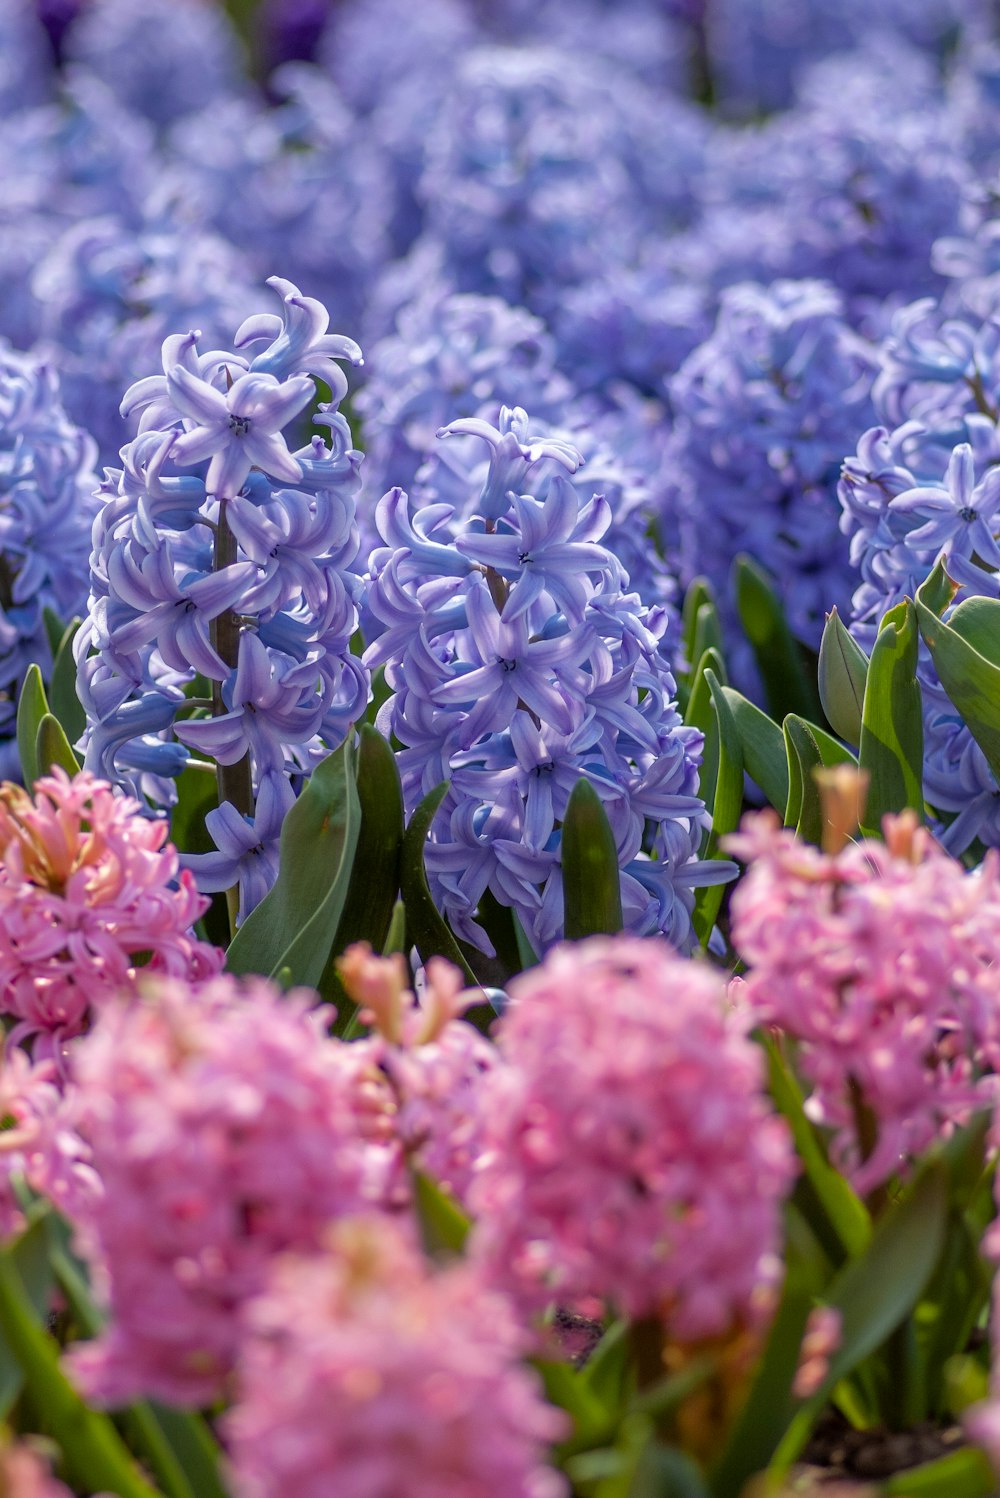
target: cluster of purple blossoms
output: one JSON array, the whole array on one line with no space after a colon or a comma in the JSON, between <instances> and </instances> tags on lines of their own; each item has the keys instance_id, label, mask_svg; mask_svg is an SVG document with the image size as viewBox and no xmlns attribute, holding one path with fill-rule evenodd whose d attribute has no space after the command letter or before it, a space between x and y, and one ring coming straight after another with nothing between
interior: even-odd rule
<instances>
[{"instance_id":1,"label":"cluster of purple blossoms","mask_svg":"<svg viewBox=\"0 0 1000 1498\"><path fill-rule=\"evenodd\" d=\"M38 663L46 679L53 662L44 616L47 607L64 621L83 611L86 600L90 526L97 507L92 495L98 480L93 468L97 453L92 439L69 419L61 404L58 378L48 364L0 345L0 652L0 779L18 775L18 757L13 740L17 696L27 666Z\"/></svg>"},{"instance_id":2,"label":"cluster of purple blossoms","mask_svg":"<svg viewBox=\"0 0 1000 1498\"><path fill-rule=\"evenodd\" d=\"M328 317L321 305L278 277L271 281L282 302L282 317L262 313L247 320L236 335L238 348L264 344L252 357L223 350L199 352L197 333L168 337L163 346L163 374L139 381L126 395L123 412L142 411L139 434L123 451L123 470L109 472L94 533L89 617L76 639L80 695L88 715L86 762L104 777L161 800L171 798L168 782L193 755L219 765L222 803L206 820L219 851L190 860L206 891L239 886L241 919L268 889L281 821L295 794L293 780L339 743L368 701L368 674L350 651L359 581L350 570L359 548L353 505L360 459L338 405L348 385L337 361L361 359L351 340L327 333ZM333 398L318 410L331 442L308 434L303 418L316 399L316 378L326 381ZM300 431L303 444L290 449L285 430Z\"/></svg>"},{"instance_id":3,"label":"cluster of purple blossoms","mask_svg":"<svg viewBox=\"0 0 1000 1498\"><path fill-rule=\"evenodd\" d=\"M940 557L964 596L998 597L1000 587L1000 337L991 310L977 315L972 305L990 308L996 301L995 270L987 267L984 274L957 278L945 300L921 299L897 314L879 352L880 369L873 390L876 414L882 424L869 429L843 467L840 484L841 528L850 539L851 559L861 577L853 596L852 631L869 648L885 611L914 593ZM927 800L947 824L941 834L945 848L957 855L977 840L988 846L1000 845L1000 801L997 784L982 752L942 688L929 657L922 651L919 673L924 699L924 781ZM963 253L958 240L939 246L939 258L955 265Z\"/></svg>"},{"instance_id":4,"label":"cluster of purple blossoms","mask_svg":"<svg viewBox=\"0 0 1000 1498\"><path fill-rule=\"evenodd\" d=\"M664 650L665 614L628 591L628 577L616 556L602 544L611 522L610 507L599 492L584 500L569 478L580 467L580 453L564 439L533 434L524 410L502 408L497 427L478 417L451 423L442 436L479 438L491 449L485 481L459 510L447 503L426 504L412 517L405 492L391 489L378 504L376 520L385 545L371 554L367 607L383 630L364 655L371 670L383 667L391 694L380 709L379 728L401 746L397 756L408 810L443 781L451 783L432 827L426 862L434 896L458 934L487 952L492 944L475 916L486 891L515 911L532 943L541 951L562 931L561 824L572 788L583 775L602 799L618 847L626 925L638 933L663 932L679 947L690 946L693 887L727 877L727 867L697 861L706 813L697 793L700 734L683 726L674 703L675 686Z\"/></svg>"},{"instance_id":5,"label":"cluster of purple blossoms","mask_svg":"<svg viewBox=\"0 0 1000 1498\"><path fill-rule=\"evenodd\" d=\"M748 282L724 292L715 331L691 354L667 386L675 423L668 447L674 492L667 506L680 533L684 576L707 575L723 601L732 596L727 582L735 554L747 551L776 575L792 630L809 645L818 646L825 610L849 600L853 579L846 544L840 535L836 485L843 442L869 414L874 360L869 346L845 323L840 295L825 282L778 281L768 289Z\"/></svg>"}]
</instances>

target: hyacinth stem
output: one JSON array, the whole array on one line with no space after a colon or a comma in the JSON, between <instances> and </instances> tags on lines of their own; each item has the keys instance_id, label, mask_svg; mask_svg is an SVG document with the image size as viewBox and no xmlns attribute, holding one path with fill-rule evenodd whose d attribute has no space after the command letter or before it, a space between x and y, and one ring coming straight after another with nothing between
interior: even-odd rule
<instances>
[{"instance_id":1,"label":"hyacinth stem","mask_svg":"<svg viewBox=\"0 0 1000 1498\"><path fill-rule=\"evenodd\" d=\"M250 759L248 754L232 765L217 765L217 772L220 803L228 801L243 815L252 817L254 808ZM235 670L238 663L240 632L239 620L232 610L226 610L212 622L212 641L215 649L225 663ZM220 502L215 551L215 572L236 562L237 556L237 542L227 522L226 503L225 498ZM227 711L222 696L222 684L216 681L213 685L213 715L218 716ZM236 911L238 907L238 886L226 892L231 926L235 931Z\"/></svg>"}]
</instances>

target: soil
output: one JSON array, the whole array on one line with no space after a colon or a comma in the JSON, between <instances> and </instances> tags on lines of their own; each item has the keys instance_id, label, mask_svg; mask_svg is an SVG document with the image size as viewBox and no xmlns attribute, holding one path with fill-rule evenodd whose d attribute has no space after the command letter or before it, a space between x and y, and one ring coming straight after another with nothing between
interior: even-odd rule
<instances>
[{"instance_id":1,"label":"soil","mask_svg":"<svg viewBox=\"0 0 1000 1498\"><path fill-rule=\"evenodd\" d=\"M958 1425L945 1427L924 1423L902 1433L879 1428L861 1431L853 1429L839 1415L832 1413L820 1421L803 1455L803 1462L814 1477L819 1492L825 1485L850 1479L877 1481L943 1456L964 1444L964 1433Z\"/></svg>"}]
</instances>

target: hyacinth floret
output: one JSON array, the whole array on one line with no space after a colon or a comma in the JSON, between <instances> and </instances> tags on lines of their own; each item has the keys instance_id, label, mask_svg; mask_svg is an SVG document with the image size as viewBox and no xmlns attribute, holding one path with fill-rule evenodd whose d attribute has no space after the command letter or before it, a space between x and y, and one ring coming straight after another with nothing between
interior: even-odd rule
<instances>
[{"instance_id":1,"label":"hyacinth floret","mask_svg":"<svg viewBox=\"0 0 1000 1498\"><path fill-rule=\"evenodd\" d=\"M386 544L372 552L367 607L383 629L364 656L371 670L383 666L391 694L380 710L379 730L395 735L407 809L445 780L451 784L433 825L426 858L432 889L458 934L488 952L492 944L475 915L486 890L514 911L540 950L559 937L562 925L561 824L573 784L584 775L604 802L618 848L627 926L639 932L665 931L678 945L690 944L693 886L727 877L728 869L698 861L705 810L696 792L700 734L682 726L664 645L666 616L628 591L628 574L604 543L611 516L602 495L583 495L570 481L582 457L564 437L533 434L525 411L502 408L496 427L482 417L457 420L443 431L452 440L473 436L487 442L491 460L478 492L461 515L442 501L411 512L406 494L391 489L378 504L375 521Z\"/></svg>"},{"instance_id":2,"label":"hyacinth floret","mask_svg":"<svg viewBox=\"0 0 1000 1498\"><path fill-rule=\"evenodd\" d=\"M52 1057L64 1065L64 1049L104 1008L135 987L140 970L199 981L220 971L223 953L194 937L191 928L207 907L167 838L166 824L144 818L137 803L83 771L71 779L59 768L36 781L33 796L10 782L0 786L0 1014L13 1023L6 1045L29 1042L37 1058Z\"/></svg>"},{"instance_id":3,"label":"hyacinth floret","mask_svg":"<svg viewBox=\"0 0 1000 1498\"><path fill-rule=\"evenodd\" d=\"M9 1045L0 1066L0 1242L24 1229L25 1221L17 1192L19 1184L50 1199L69 1218L85 1213L100 1188L88 1160L89 1152L70 1123L69 1108L55 1065L50 1061L32 1062L24 1050Z\"/></svg>"},{"instance_id":4,"label":"hyacinth floret","mask_svg":"<svg viewBox=\"0 0 1000 1498\"><path fill-rule=\"evenodd\" d=\"M336 1225L320 1255L289 1255L275 1265L265 1290L248 1308L239 1373L240 1399L224 1421L239 1493L251 1498L293 1491L315 1498L339 1489L355 1498L381 1498L404 1491L412 1498L432 1498L461 1493L466 1498L564 1498L567 1481L546 1463L546 1448L566 1433L566 1417L545 1402L537 1376L521 1364L529 1345L503 1297L482 1283L472 1266L461 1264L431 1271L400 1229L383 1219L360 1219Z\"/></svg>"},{"instance_id":5,"label":"hyacinth floret","mask_svg":"<svg viewBox=\"0 0 1000 1498\"><path fill-rule=\"evenodd\" d=\"M795 1172L788 1131L766 1103L762 1054L751 1042L742 1021L726 1009L724 985L707 966L681 958L658 940L597 939L557 947L541 965L510 983L510 1002L494 1029L504 1066L487 1080L485 1153L470 1197L476 1219L469 1253L489 1278L514 1296L525 1311L540 1314L553 1303L569 1308L596 1296L627 1316L658 1317L681 1342L723 1335L766 1315L780 1267L780 1206Z\"/></svg>"},{"instance_id":6,"label":"hyacinth floret","mask_svg":"<svg viewBox=\"0 0 1000 1498\"><path fill-rule=\"evenodd\" d=\"M361 359L355 343L329 331L326 309L277 276L270 283L282 301L282 315L258 314L244 322L235 336L236 350L199 351L197 333L170 336L163 344L163 373L137 381L124 396L123 413L140 413L138 435L123 451L123 469L108 473L92 551L90 617L77 646L80 694L88 714L85 763L157 803L172 799L168 779L194 757L220 766L221 804L209 830L222 836L217 854L199 855L190 862L208 892L238 874L241 918L261 899L273 870L281 818L295 792L290 781L339 744L368 701L368 675L350 652L360 583L352 568L359 547L354 508L360 459L337 404L348 387L339 361ZM334 395L316 418L329 432L298 446L296 437L319 378Z\"/></svg>"},{"instance_id":7,"label":"hyacinth floret","mask_svg":"<svg viewBox=\"0 0 1000 1498\"><path fill-rule=\"evenodd\" d=\"M756 1022L775 1026L796 1042L796 1062L810 1090L806 1108L813 1120L831 1131L834 1158L861 1192L869 1192L908 1168L945 1131L995 1102L1000 1015L995 996L1000 869L995 852L971 875L906 814L885 820L885 843L866 838L831 856L800 842L768 812L748 816L739 835L728 839L729 849L751 864L732 901L732 940L750 970L738 987L739 999Z\"/></svg>"},{"instance_id":8,"label":"hyacinth floret","mask_svg":"<svg viewBox=\"0 0 1000 1498\"><path fill-rule=\"evenodd\" d=\"M239 1338L238 1312L263 1286L269 1262L281 1251L315 1249L332 1219L374 1206L381 1192L380 1150L361 1138L353 1106L351 1049L325 1034L331 1015L313 1007L316 995L301 989L284 995L272 984L221 976L196 990L181 979L150 981L132 1002L107 1009L75 1055L74 1118L102 1182L102 1194L80 1223L80 1247L96 1276L111 1315L100 1340L76 1347L73 1373L94 1400L115 1405L145 1394L183 1405L202 1405L217 1397L233 1364Z\"/></svg>"}]
</instances>

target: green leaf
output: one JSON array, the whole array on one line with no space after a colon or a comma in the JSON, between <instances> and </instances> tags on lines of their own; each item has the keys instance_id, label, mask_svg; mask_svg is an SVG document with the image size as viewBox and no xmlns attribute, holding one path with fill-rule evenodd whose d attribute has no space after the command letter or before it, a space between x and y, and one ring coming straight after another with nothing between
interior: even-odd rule
<instances>
[{"instance_id":1,"label":"green leaf","mask_svg":"<svg viewBox=\"0 0 1000 1498\"><path fill-rule=\"evenodd\" d=\"M34 663L27 668L21 690L17 710L16 733L23 780L26 788L31 791L40 773L37 756L38 731L42 720L49 710L40 668Z\"/></svg>"},{"instance_id":2,"label":"green leaf","mask_svg":"<svg viewBox=\"0 0 1000 1498\"><path fill-rule=\"evenodd\" d=\"M36 759L39 775L48 774L53 767L59 766L72 777L78 773L81 767L80 762L70 745L58 720L50 713L45 713L40 721L36 743Z\"/></svg>"},{"instance_id":3,"label":"green leaf","mask_svg":"<svg viewBox=\"0 0 1000 1498\"><path fill-rule=\"evenodd\" d=\"M703 797L714 776L714 792L711 797L712 825L702 853L703 859L710 860L721 858L720 840L738 826L743 807L744 773L741 741L722 686L711 667L705 667L704 678L711 696L712 720L703 751L702 782ZM692 919L694 928L702 947L707 946L723 900L724 886L720 883L697 888Z\"/></svg>"},{"instance_id":4,"label":"green leaf","mask_svg":"<svg viewBox=\"0 0 1000 1498\"><path fill-rule=\"evenodd\" d=\"M688 664L687 675L691 676L705 647L699 649L697 644L698 622L703 608L719 616L713 587L705 577L699 577L693 580L686 591L682 607L681 626L682 657ZM706 627L703 622L702 631Z\"/></svg>"},{"instance_id":5,"label":"green leaf","mask_svg":"<svg viewBox=\"0 0 1000 1498\"><path fill-rule=\"evenodd\" d=\"M215 845L205 824L206 815L218 806L218 785L214 767L206 761L191 760L175 779L177 800L170 814L170 839L179 852L193 854L211 851Z\"/></svg>"},{"instance_id":6,"label":"green leaf","mask_svg":"<svg viewBox=\"0 0 1000 1498\"><path fill-rule=\"evenodd\" d=\"M861 739L863 706L868 665L868 658L841 621L838 611L835 606L827 616L819 652L818 671L818 686L824 712L834 731L849 743L857 745Z\"/></svg>"},{"instance_id":7,"label":"green leaf","mask_svg":"<svg viewBox=\"0 0 1000 1498\"><path fill-rule=\"evenodd\" d=\"M826 1292L826 1303L841 1313L841 1340L830 1360L825 1378L816 1394L802 1406L782 1441L770 1470L783 1475L800 1453L834 1386L884 1343L916 1306L933 1272L943 1246L948 1212L948 1177L944 1165L938 1161L926 1168L905 1196L878 1221L867 1249L840 1270Z\"/></svg>"},{"instance_id":8,"label":"green leaf","mask_svg":"<svg viewBox=\"0 0 1000 1498\"><path fill-rule=\"evenodd\" d=\"M867 1208L844 1177L830 1165L819 1135L805 1113L802 1093L796 1078L782 1057L775 1041L767 1034L762 1039L768 1058L769 1090L775 1105L790 1127L794 1144L816 1204L824 1219L823 1225L812 1223L824 1242L830 1242L830 1232L840 1249L835 1251L835 1258L855 1258L864 1252L872 1238L872 1222Z\"/></svg>"},{"instance_id":9,"label":"green leaf","mask_svg":"<svg viewBox=\"0 0 1000 1498\"><path fill-rule=\"evenodd\" d=\"M236 974L256 973L271 976L287 966L295 983L315 988L323 973L343 910L359 833L360 808L353 767L353 751L349 740L317 766L283 822L280 839L279 875L274 887L242 924L227 952L227 969Z\"/></svg>"},{"instance_id":10,"label":"green leaf","mask_svg":"<svg viewBox=\"0 0 1000 1498\"><path fill-rule=\"evenodd\" d=\"M984 1453L976 1448L968 1447L950 1453L924 1465L908 1469L895 1475L875 1489L881 1498L994 1498L998 1490L998 1479Z\"/></svg>"},{"instance_id":11,"label":"green leaf","mask_svg":"<svg viewBox=\"0 0 1000 1498\"><path fill-rule=\"evenodd\" d=\"M66 626L58 614L47 605L42 610L45 633L51 656L55 657L66 630Z\"/></svg>"},{"instance_id":12,"label":"green leaf","mask_svg":"<svg viewBox=\"0 0 1000 1498\"><path fill-rule=\"evenodd\" d=\"M784 816L788 802L788 770L783 732L781 727L741 694L730 687L722 687L722 693L739 737L744 767L751 779L758 785L770 804Z\"/></svg>"},{"instance_id":13,"label":"green leaf","mask_svg":"<svg viewBox=\"0 0 1000 1498\"><path fill-rule=\"evenodd\" d=\"M811 719L819 718L822 711L818 693L805 668L801 649L789 630L783 607L767 574L752 558L744 555L736 558L734 565L734 588L737 606L744 631L753 649L771 716L781 722L790 712Z\"/></svg>"},{"instance_id":14,"label":"green leaf","mask_svg":"<svg viewBox=\"0 0 1000 1498\"><path fill-rule=\"evenodd\" d=\"M434 1180L420 1170L414 1169L411 1173L416 1214L425 1252L432 1257L455 1257L463 1252L471 1227L470 1222L453 1198L444 1192Z\"/></svg>"},{"instance_id":15,"label":"green leaf","mask_svg":"<svg viewBox=\"0 0 1000 1498\"><path fill-rule=\"evenodd\" d=\"M48 1241L44 1220L37 1220L14 1241L10 1249L30 1304L38 1319L42 1319L48 1310L50 1293L54 1282L48 1257ZM0 1424L7 1417L22 1389L25 1380L23 1370L10 1344L0 1331Z\"/></svg>"},{"instance_id":16,"label":"green leaf","mask_svg":"<svg viewBox=\"0 0 1000 1498\"><path fill-rule=\"evenodd\" d=\"M561 849L564 901L564 931L567 940L576 940L597 934L617 934L622 928L621 886L617 847L600 798L588 780L580 778L571 792L562 827Z\"/></svg>"},{"instance_id":17,"label":"green leaf","mask_svg":"<svg viewBox=\"0 0 1000 1498\"><path fill-rule=\"evenodd\" d=\"M795 715L788 715L782 724L786 748L789 792L784 817L786 825L793 826L805 841L819 845L822 833L822 812L818 789L813 772L824 764L818 744L808 722Z\"/></svg>"},{"instance_id":18,"label":"green leaf","mask_svg":"<svg viewBox=\"0 0 1000 1498\"><path fill-rule=\"evenodd\" d=\"M159 1498L155 1489L145 1480L109 1418L86 1407L60 1368L60 1347L42 1328L31 1305L13 1250L4 1247L0 1251L0 1332L20 1365L33 1410L44 1434L51 1436L60 1446L67 1477L72 1485L88 1492L104 1489L123 1498Z\"/></svg>"},{"instance_id":19,"label":"green leaf","mask_svg":"<svg viewBox=\"0 0 1000 1498\"><path fill-rule=\"evenodd\" d=\"M406 916L405 905L401 899L397 899L394 905L389 927L384 945L382 949L383 955L389 955L393 953L406 953Z\"/></svg>"},{"instance_id":20,"label":"green leaf","mask_svg":"<svg viewBox=\"0 0 1000 1498\"><path fill-rule=\"evenodd\" d=\"M940 561L916 593L915 604L920 631L930 652L943 687L979 744L995 776L1000 777L1000 670L996 637L989 633L1000 628L1000 601L969 599L962 603L946 623L940 617L951 602L955 588Z\"/></svg>"},{"instance_id":21,"label":"green leaf","mask_svg":"<svg viewBox=\"0 0 1000 1498\"><path fill-rule=\"evenodd\" d=\"M389 745L373 728L364 723L359 732L356 784L360 805L360 830L346 900L325 970L319 984L320 994L338 1005L338 1029L349 1021L353 1008L336 974L335 961L354 942L367 941L375 952L383 951L400 887L400 865L404 823L402 791L395 758Z\"/></svg>"},{"instance_id":22,"label":"green leaf","mask_svg":"<svg viewBox=\"0 0 1000 1498\"><path fill-rule=\"evenodd\" d=\"M82 622L76 617L66 629L55 652L48 694L51 712L60 723L70 743L75 744L83 732L86 725L86 715L77 692L77 666L73 650L74 639Z\"/></svg>"},{"instance_id":23,"label":"green leaf","mask_svg":"<svg viewBox=\"0 0 1000 1498\"><path fill-rule=\"evenodd\" d=\"M718 611L714 600L705 600L699 606L696 614L693 641L693 661L700 661L707 652L711 650L717 661L717 673L725 679L722 629Z\"/></svg>"},{"instance_id":24,"label":"green leaf","mask_svg":"<svg viewBox=\"0 0 1000 1498\"><path fill-rule=\"evenodd\" d=\"M616 1410L621 1402L629 1369L630 1349L630 1323L624 1319L618 1319L608 1328L580 1371L580 1375L595 1396L606 1406Z\"/></svg>"},{"instance_id":25,"label":"green leaf","mask_svg":"<svg viewBox=\"0 0 1000 1498\"><path fill-rule=\"evenodd\" d=\"M913 604L908 600L889 611L882 620L869 665L865 691L859 761L870 776L863 833L880 836L883 815L911 807L923 818L922 764L923 758L923 729L920 687L916 679L918 648L917 616Z\"/></svg>"},{"instance_id":26,"label":"green leaf","mask_svg":"<svg viewBox=\"0 0 1000 1498\"><path fill-rule=\"evenodd\" d=\"M424 861L424 848L433 820L448 790L448 782L443 782L422 800L413 813L404 835L400 871L401 890L406 913L407 938L414 943L424 963L432 956L442 956L460 968L469 984L478 986L477 981L453 934L435 905L427 883Z\"/></svg>"},{"instance_id":27,"label":"green leaf","mask_svg":"<svg viewBox=\"0 0 1000 1498\"><path fill-rule=\"evenodd\" d=\"M800 1359L802 1339L820 1287L814 1265L807 1255L798 1253L793 1239L786 1248L786 1271L779 1304L747 1398L727 1436L721 1456L708 1475L712 1498L740 1498L749 1479L768 1465L798 1406L792 1390Z\"/></svg>"},{"instance_id":28,"label":"green leaf","mask_svg":"<svg viewBox=\"0 0 1000 1498\"><path fill-rule=\"evenodd\" d=\"M701 656L692 675L690 692L684 716L685 725L697 728L707 735L712 725L713 713L710 689L705 674L708 669L713 670L717 678L724 680L721 657L715 649L709 649ZM714 776L703 777L702 792L711 794L714 784Z\"/></svg>"}]
</instances>

